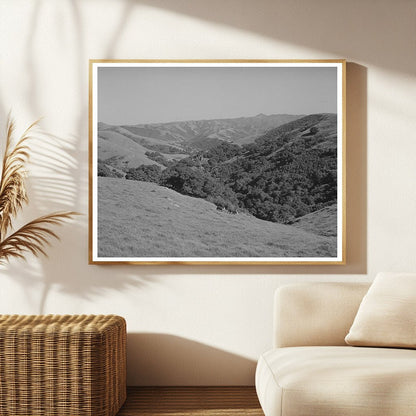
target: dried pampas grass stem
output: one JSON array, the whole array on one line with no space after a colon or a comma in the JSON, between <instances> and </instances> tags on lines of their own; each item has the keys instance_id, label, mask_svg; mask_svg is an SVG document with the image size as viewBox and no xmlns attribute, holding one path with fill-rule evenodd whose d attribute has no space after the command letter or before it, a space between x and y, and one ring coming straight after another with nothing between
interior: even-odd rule
<instances>
[{"instance_id":1,"label":"dried pampas grass stem","mask_svg":"<svg viewBox=\"0 0 416 416\"><path fill-rule=\"evenodd\" d=\"M41 254L46 255L45 247L50 244L50 238L60 239L51 227L58 225L78 214L72 211L58 212L43 216L33 220L23 226L16 231L11 232L13 227L12 220L28 201L25 185L25 180L27 176L26 165L29 158L29 149L25 141L31 138L32 129L37 125L38 121L30 125L15 143L13 139L15 128L15 124L9 115L7 126L6 143L3 157L0 184L0 264L8 261L10 257L24 258L24 253L29 252L37 256Z\"/></svg>"}]
</instances>

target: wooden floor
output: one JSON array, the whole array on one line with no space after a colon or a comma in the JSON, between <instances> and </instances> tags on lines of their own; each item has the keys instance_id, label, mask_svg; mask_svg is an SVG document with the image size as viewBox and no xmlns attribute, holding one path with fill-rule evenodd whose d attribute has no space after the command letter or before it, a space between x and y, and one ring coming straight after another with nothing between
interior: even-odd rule
<instances>
[{"instance_id":1,"label":"wooden floor","mask_svg":"<svg viewBox=\"0 0 416 416\"><path fill-rule=\"evenodd\" d=\"M252 416L264 416L261 410L255 391L254 387L128 387L127 400L117 416L136 416L140 415L155 416L234 416L243 416L247 415Z\"/></svg>"}]
</instances>

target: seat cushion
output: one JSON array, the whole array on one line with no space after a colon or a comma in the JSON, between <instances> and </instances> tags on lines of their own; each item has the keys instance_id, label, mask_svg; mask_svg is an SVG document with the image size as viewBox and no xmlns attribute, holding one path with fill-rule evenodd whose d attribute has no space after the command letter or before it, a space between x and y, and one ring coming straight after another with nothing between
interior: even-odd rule
<instances>
[{"instance_id":1,"label":"seat cushion","mask_svg":"<svg viewBox=\"0 0 416 416\"><path fill-rule=\"evenodd\" d=\"M291 347L274 349L262 355L259 360L256 373L256 388L260 403L266 416L367 416L416 416L416 351L408 349L373 348L341 346L327 347Z\"/></svg>"}]
</instances>

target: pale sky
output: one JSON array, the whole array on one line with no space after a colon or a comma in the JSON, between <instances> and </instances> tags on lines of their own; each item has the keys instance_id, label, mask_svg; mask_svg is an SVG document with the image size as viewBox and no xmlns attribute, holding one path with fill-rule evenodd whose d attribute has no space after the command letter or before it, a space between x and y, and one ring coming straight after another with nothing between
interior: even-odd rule
<instances>
[{"instance_id":1,"label":"pale sky","mask_svg":"<svg viewBox=\"0 0 416 416\"><path fill-rule=\"evenodd\" d=\"M337 113L337 69L333 67L191 67L121 67L99 67L97 85L98 121L116 125L129 124L159 123L184 120L194 120L254 116L260 113L269 114L290 114Z\"/></svg>"}]
</instances>

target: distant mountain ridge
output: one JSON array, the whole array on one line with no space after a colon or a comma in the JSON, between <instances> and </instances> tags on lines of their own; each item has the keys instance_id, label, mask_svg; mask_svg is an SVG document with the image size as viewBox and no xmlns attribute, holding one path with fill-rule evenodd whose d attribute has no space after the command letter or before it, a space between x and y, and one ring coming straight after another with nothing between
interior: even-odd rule
<instances>
[{"instance_id":1,"label":"distant mountain ridge","mask_svg":"<svg viewBox=\"0 0 416 416\"><path fill-rule=\"evenodd\" d=\"M205 138L223 140L241 145L253 142L258 137L263 134L268 130L279 126L303 117L303 115L275 114L269 115L259 114L252 117L245 117L207 120L195 120L160 123L128 125L113 126L102 122L98 123L98 131L113 130L121 128L132 135L131 139L137 141L144 140L142 139L161 141L166 144L170 144L178 146L190 142L190 146L198 148L199 140Z\"/></svg>"}]
</instances>

